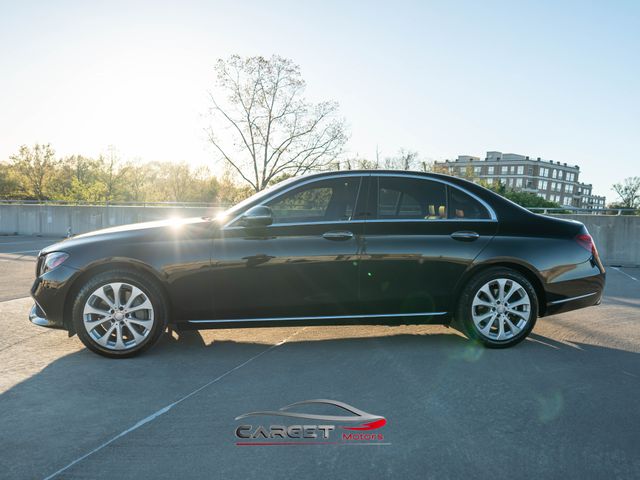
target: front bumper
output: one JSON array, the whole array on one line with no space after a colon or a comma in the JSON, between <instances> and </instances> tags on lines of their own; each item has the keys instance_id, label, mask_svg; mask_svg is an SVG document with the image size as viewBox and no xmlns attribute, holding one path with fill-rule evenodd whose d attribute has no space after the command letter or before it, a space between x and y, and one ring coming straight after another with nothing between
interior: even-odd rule
<instances>
[{"instance_id":1,"label":"front bumper","mask_svg":"<svg viewBox=\"0 0 640 480\"><path fill-rule=\"evenodd\" d=\"M79 274L79 270L65 265L62 265L36 278L31 290L31 295L36 302L30 313L29 318L31 322L37 325L50 328L69 329L69 326L65 322L64 316L67 297L72 284L75 279Z\"/></svg>"},{"instance_id":2,"label":"front bumper","mask_svg":"<svg viewBox=\"0 0 640 480\"><path fill-rule=\"evenodd\" d=\"M34 304L30 311L29 315L29 319L33 324L44 327L61 329L63 326L58 325L52 322L47 319L43 310L36 304Z\"/></svg>"}]
</instances>

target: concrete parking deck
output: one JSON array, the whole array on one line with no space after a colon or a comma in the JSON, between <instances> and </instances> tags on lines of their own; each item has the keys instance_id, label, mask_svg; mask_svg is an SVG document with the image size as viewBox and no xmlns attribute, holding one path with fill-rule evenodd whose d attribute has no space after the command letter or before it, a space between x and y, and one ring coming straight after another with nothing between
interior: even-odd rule
<instances>
[{"instance_id":1,"label":"concrete parking deck","mask_svg":"<svg viewBox=\"0 0 640 480\"><path fill-rule=\"evenodd\" d=\"M1 290L0 321L0 478L227 478L457 478L639 478L640 373L640 269L608 269L606 296L601 306L541 319L529 339L513 349L489 350L475 346L453 330L435 326L373 327L322 327L227 330L166 334L159 344L141 358L112 361L86 351L76 337L31 325L26 318L31 302L27 297L35 265L20 251L41 249L40 239L22 245L17 237L4 237L0 243ZM380 430L389 445L330 445L248 448L236 446L237 416L254 410L274 410L300 400L332 398L385 417L389 423ZM268 417L254 422L274 423Z\"/></svg>"}]
</instances>

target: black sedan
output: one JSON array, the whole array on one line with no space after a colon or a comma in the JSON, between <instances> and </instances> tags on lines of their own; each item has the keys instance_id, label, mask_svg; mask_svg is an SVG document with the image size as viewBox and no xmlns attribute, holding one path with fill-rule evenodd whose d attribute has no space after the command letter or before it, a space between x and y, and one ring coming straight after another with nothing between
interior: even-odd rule
<instances>
[{"instance_id":1,"label":"black sedan","mask_svg":"<svg viewBox=\"0 0 640 480\"><path fill-rule=\"evenodd\" d=\"M474 183L445 175L391 171L350 171L318 174L287 180L246 200L217 217L143 223L84 234L47 247L38 255L37 276L31 292L36 302L29 316L35 324L75 332L89 349L108 357L127 357L153 346L167 326L183 329L309 325L439 323L456 326L470 338L489 347L509 347L525 339L539 317L600 304L606 274L591 237L581 223L537 215Z\"/></svg>"}]
</instances>

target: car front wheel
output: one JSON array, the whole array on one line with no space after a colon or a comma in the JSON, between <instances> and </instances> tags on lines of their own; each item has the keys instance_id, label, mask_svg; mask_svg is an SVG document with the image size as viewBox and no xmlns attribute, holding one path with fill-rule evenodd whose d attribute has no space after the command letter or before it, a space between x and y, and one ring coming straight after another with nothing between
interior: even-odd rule
<instances>
[{"instance_id":1,"label":"car front wheel","mask_svg":"<svg viewBox=\"0 0 640 480\"><path fill-rule=\"evenodd\" d=\"M134 272L124 271L112 271L102 273L92 278L83 285L75 297L73 308L73 323L79 337L86 347L99 354L113 358L123 358L137 355L154 344L164 330L167 310L160 290L154 283L144 276Z\"/></svg>"},{"instance_id":2,"label":"car front wheel","mask_svg":"<svg viewBox=\"0 0 640 480\"><path fill-rule=\"evenodd\" d=\"M512 346L523 340L532 330L537 319L538 302L535 290L527 278L517 271L506 268L492 268L479 273L471 279L463 290L458 306L456 318L462 325L464 331L469 338L476 340L491 348L504 348Z\"/></svg>"}]
</instances>

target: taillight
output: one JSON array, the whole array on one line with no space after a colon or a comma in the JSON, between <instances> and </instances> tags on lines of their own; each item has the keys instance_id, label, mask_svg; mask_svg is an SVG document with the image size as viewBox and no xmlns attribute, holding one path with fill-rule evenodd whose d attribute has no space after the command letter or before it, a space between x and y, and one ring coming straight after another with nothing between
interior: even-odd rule
<instances>
[{"instance_id":1,"label":"taillight","mask_svg":"<svg viewBox=\"0 0 640 480\"><path fill-rule=\"evenodd\" d=\"M575 237L576 241L579 245L592 254L595 258L599 258L597 249L592 237L588 234L580 234Z\"/></svg>"}]
</instances>

